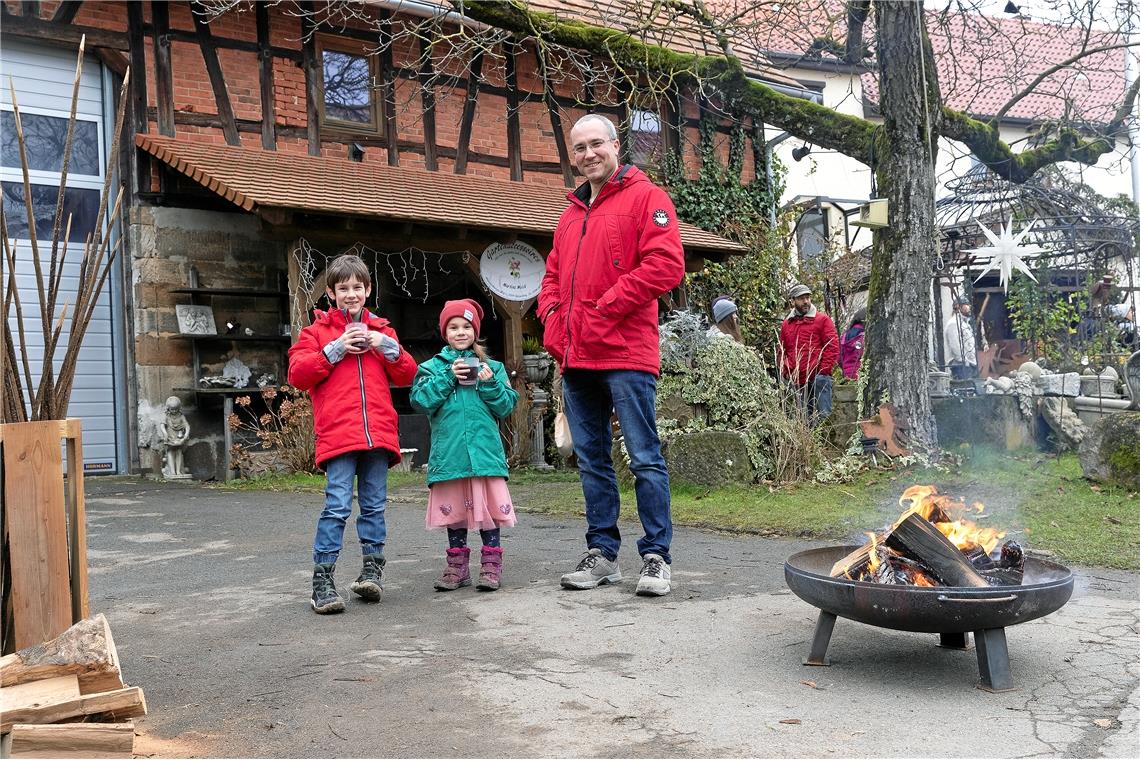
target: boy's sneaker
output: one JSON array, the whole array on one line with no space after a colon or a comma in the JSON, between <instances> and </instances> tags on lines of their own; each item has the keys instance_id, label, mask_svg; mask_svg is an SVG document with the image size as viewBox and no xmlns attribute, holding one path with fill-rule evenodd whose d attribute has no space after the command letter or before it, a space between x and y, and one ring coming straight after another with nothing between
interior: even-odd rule
<instances>
[{"instance_id":1,"label":"boy's sneaker","mask_svg":"<svg viewBox=\"0 0 1140 760\"><path fill-rule=\"evenodd\" d=\"M381 579L385 560L381 554L372 554L363 556L363 570L356 580L350 586L350 590L367 601L376 602L380 601L382 593Z\"/></svg>"},{"instance_id":2,"label":"boy's sneaker","mask_svg":"<svg viewBox=\"0 0 1140 760\"><path fill-rule=\"evenodd\" d=\"M591 589L606 583L615 583L620 581L622 576L617 562L606 559L596 547L588 551L578 564L575 571L561 576L561 587L569 589Z\"/></svg>"},{"instance_id":3,"label":"boy's sneaker","mask_svg":"<svg viewBox=\"0 0 1140 760\"><path fill-rule=\"evenodd\" d=\"M650 596L660 596L668 594L671 589L670 579L671 575L670 566L664 562L663 558L655 554L646 554L643 558L643 565L640 578L636 590L637 595Z\"/></svg>"},{"instance_id":4,"label":"boy's sneaker","mask_svg":"<svg viewBox=\"0 0 1140 760\"><path fill-rule=\"evenodd\" d=\"M312 582L313 588L311 602L312 609L319 614L327 614L343 612L345 608L344 600L337 592L334 581L335 563L319 563L314 565L314 569Z\"/></svg>"}]
</instances>

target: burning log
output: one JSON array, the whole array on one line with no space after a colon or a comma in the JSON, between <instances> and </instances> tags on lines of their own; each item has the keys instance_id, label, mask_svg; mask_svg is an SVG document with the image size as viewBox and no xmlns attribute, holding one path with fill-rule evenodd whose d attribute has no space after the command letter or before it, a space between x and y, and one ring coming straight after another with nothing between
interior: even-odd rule
<instances>
[{"instance_id":1,"label":"burning log","mask_svg":"<svg viewBox=\"0 0 1140 760\"><path fill-rule=\"evenodd\" d=\"M962 550L963 553L975 568L984 574L986 570L991 570L996 566L983 546L977 544L973 544Z\"/></svg>"},{"instance_id":2,"label":"burning log","mask_svg":"<svg viewBox=\"0 0 1140 760\"><path fill-rule=\"evenodd\" d=\"M875 543L871 541L858 548L833 564L828 574L832 577L837 577L848 575L853 578L862 573L868 566L870 562L870 552Z\"/></svg>"},{"instance_id":3,"label":"burning log","mask_svg":"<svg viewBox=\"0 0 1140 760\"><path fill-rule=\"evenodd\" d=\"M1002 568L1015 570L1019 573L1023 573L1024 569L1025 558L1023 549L1020 544L1014 541L1007 541L1002 547L998 565Z\"/></svg>"},{"instance_id":4,"label":"burning log","mask_svg":"<svg viewBox=\"0 0 1140 760\"><path fill-rule=\"evenodd\" d=\"M832 565L829 576L865 582L927 586L945 585L975 587L1021 584L1024 555L1019 545L1011 541L1002 546L1001 560L995 560L994 550L1006 533L990 527L983 527L961 515L965 513L983 517L984 504L976 503L969 507L960 500L940 494L933 485L915 485L906 489L898 501L904 512L893 525L883 533L866 533L870 540Z\"/></svg>"},{"instance_id":5,"label":"burning log","mask_svg":"<svg viewBox=\"0 0 1140 760\"><path fill-rule=\"evenodd\" d=\"M1008 541L1002 546L1000 557L996 565L990 569L982 571L982 575L993 585L1022 585L1024 573L1024 551L1018 542Z\"/></svg>"},{"instance_id":6,"label":"burning log","mask_svg":"<svg viewBox=\"0 0 1140 760\"><path fill-rule=\"evenodd\" d=\"M886 538L886 544L921 561L930 568L937 579L947 586L986 587L990 585L984 577L976 571L964 554L931 523L913 512L900 522Z\"/></svg>"}]
</instances>

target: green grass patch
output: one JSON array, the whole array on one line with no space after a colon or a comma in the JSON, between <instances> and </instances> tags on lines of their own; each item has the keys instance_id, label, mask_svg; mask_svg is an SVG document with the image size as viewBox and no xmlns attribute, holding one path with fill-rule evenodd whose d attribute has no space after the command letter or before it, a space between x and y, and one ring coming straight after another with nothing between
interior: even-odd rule
<instances>
[{"instance_id":1,"label":"green grass patch","mask_svg":"<svg viewBox=\"0 0 1140 760\"><path fill-rule=\"evenodd\" d=\"M291 473L293 474L273 474L255 478L233 480L227 483L218 483L213 486L222 489L242 491L309 492L324 492L326 478L323 474ZM578 483L578 471L570 470L539 471L525 468L512 471L509 480L510 485L539 485L549 483ZM389 488L426 487L426 475L423 471L407 472L391 471L388 476Z\"/></svg>"},{"instance_id":2,"label":"green grass patch","mask_svg":"<svg viewBox=\"0 0 1140 760\"><path fill-rule=\"evenodd\" d=\"M971 504L978 500L988 506L980 522L1007 532L1007 538L1018 540L1028 547L1053 553L1060 561L1140 571L1140 495L1084 480L1076 455L1048 456L1035 451L1009 453L984 449L964 450L962 465L953 469L915 468L898 472L867 472L848 485L806 483L774 490L761 486L733 486L713 490L676 485L673 494L674 517L677 524L753 532L769 532L793 536L841 539L884 526L900 513L896 500L910 484L935 484L939 491ZM633 500L631 492L622 494L624 500Z\"/></svg>"},{"instance_id":3,"label":"green grass patch","mask_svg":"<svg viewBox=\"0 0 1140 760\"><path fill-rule=\"evenodd\" d=\"M266 475L259 478L237 479L224 483L216 483L213 487L225 490L244 491L299 492L324 492L326 480L324 474L291 473ZM396 488L425 485L425 478L422 472L390 472L388 482L390 488Z\"/></svg>"},{"instance_id":4,"label":"green grass patch","mask_svg":"<svg viewBox=\"0 0 1140 760\"><path fill-rule=\"evenodd\" d=\"M1050 456L1034 451L1009 453L986 449L963 449L961 467L865 472L849 484L802 483L773 490L765 485L736 485L713 489L674 483L671 502L676 525L761 534L843 540L883 527L901 513L896 501L908 486L920 483L936 485L940 492L969 502L980 501L988 505L982 523L998 528L1030 548L1052 552L1060 562L1140 570L1140 495L1083 480L1076 455ZM522 511L581 519L583 504L576 471L560 470L547 472L525 469L512 472L509 485ZM278 475L216 486L236 490L323 492L323 475ZM392 472L389 477L390 489L425 486L424 473ZM633 489L622 489L623 519L636 521Z\"/></svg>"},{"instance_id":5,"label":"green grass patch","mask_svg":"<svg viewBox=\"0 0 1140 760\"><path fill-rule=\"evenodd\" d=\"M885 521L879 504L885 490L874 474L864 474L854 482L845 484L828 484L806 483L775 489L762 485L753 486L735 485L717 489L711 489L679 484L672 490L672 507L675 522L680 525L793 536L844 539L863 530L873 530ZM633 495L632 491L623 494L623 499L632 504Z\"/></svg>"}]
</instances>

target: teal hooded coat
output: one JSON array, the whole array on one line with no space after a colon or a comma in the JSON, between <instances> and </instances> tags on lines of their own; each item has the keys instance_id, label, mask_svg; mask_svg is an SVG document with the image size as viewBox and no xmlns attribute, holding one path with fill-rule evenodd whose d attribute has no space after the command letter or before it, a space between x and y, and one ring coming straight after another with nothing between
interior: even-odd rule
<instances>
[{"instance_id":1,"label":"teal hooded coat","mask_svg":"<svg viewBox=\"0 0 1140 760\"><path fill-rule=\"evenodd\" d=\"M503 363L493 360L486 360L494 375L490 380L480 380L473 386L460 385L451 370L452 363L459 357L474 356L471 350L457 351L448 345L438 354L420 365L412 385L410 400L414 409L428 416L431 428L431 448L428 464L427 484L471 477L508 477L508 468L497 422L509 415L517 403L518 393L511 387Z\"/></svg>"}]
</instances>

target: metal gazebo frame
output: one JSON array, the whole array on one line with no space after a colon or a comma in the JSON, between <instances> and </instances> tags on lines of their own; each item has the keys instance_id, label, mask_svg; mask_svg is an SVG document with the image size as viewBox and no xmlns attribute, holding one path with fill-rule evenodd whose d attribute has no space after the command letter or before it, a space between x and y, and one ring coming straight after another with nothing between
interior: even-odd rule
<instances>
[{"instance_id":1,"label":"metal gazebo frame","mask_svg":"<svg viewBox=\"0 0 1140 760\"><path fill-rule=\"evenodd\" d=\"M995 230L1013 218L1015 233L1031 222L1035 225L1022 242L1043 247L1050 252L1027 257L1027 263L1035 269L1042 268L1047 278L1040 285L1058 292L1082 290L1087 283L1071 284L1075 277L1113 273L1120 278L1112 286L1124 294L1135 312L1140 275L1137 271L1137 242L1140 237L1140 217L1113 212L1103 207L1094 194L1080 191L1081 187L1054 171L1043 171L1024 184L1013 184L999 177L981 164L946 184L950 194L936 203L936 222L943 233L933 278L936 285L946 285L955 296L960 275L968 295L975 291L974 282L987 262L966 250L989 245L979 225ZM1094 334L1107 328L1108 321L1116 319L1104 307L1108 304L1091 297L1087 308L1079 316L1083 325ZM943 349L942 287L934 287L936 356L942 365ZM1134 329L1130 346L1124 346L1123 356L1140 349L1140 339ZM1107 352L1096 357L1102 365L1118 357L1121 352ZM1058 285L1057 275L1068 275L1069 285ZM1111 290L1104 288L1105 299Z\"/></svg>"}]
</instances>

